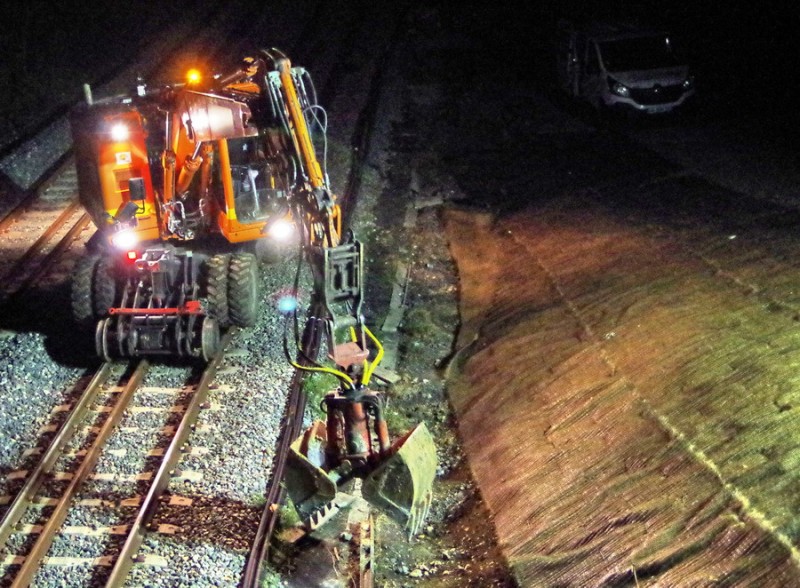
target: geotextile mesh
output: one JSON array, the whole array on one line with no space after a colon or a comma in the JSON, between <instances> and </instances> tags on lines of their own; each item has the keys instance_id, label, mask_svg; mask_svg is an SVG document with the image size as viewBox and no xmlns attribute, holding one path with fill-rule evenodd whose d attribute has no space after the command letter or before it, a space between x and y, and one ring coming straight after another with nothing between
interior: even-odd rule
<instances>
[{"instance_id":1,"label":"geotextile mesh","mask_svg":"<svg viewBox=\"0 0 800 588\"><path fill-rule=\"evenodd\" d=\"M449 390L474 475L494 518L501 545L521 586L800 586L796 550L800 443L791 440L800 418L800 396L793 392L800 360L800 341L790 322L774 316L685 248L607 216L595 202L576 201L567 222L564 209L541 207L490 223L455 209L446 213L448 237L461 279L462 330Z\"/></svg>"}]
</instances>

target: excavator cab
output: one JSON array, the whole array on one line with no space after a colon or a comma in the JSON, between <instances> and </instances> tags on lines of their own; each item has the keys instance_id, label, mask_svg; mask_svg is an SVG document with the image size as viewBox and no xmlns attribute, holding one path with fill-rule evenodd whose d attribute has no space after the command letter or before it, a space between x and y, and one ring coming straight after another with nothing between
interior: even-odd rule
<instances>
[{"instance_id":1,"label":"excavator cab","mask_svg":"<svg viewBox=\"0 0 800 588\"><path fill-rule=\"evenodd\" d=\"M242 224L263 223L282 210L288 209L287 192L277 173L275 163L268 159L260 142L249 138L228 141L231 163L230 167L235 215Z\"/></svg>"}]
</instances>

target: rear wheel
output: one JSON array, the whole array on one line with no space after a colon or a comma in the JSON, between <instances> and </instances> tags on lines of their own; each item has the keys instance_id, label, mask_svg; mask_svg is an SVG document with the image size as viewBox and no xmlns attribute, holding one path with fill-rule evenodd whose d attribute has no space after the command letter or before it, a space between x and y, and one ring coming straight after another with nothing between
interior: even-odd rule
<instances>
[{"instance_id":1,"label":"rear wheel","mask_svg":"<svg viewBox=\"0 0 800 588\"><path fill-rule=\"evenodd\" d=\"M116 284L112 264L109 260L98 255L89 255L80 259L75 267L71 284L71 306L73 319L80 324L88 324L107 315L109 308L114 305L116 294Z\"/></svg>"},{"instance_id":2,"label":"rear wheel","mask_svg":"<svg viewBox=\"0 0 800 588\"><path fill-rule=\"evenodd\" d=\"M259 286L258 263L256 257L249 253L236 253L231 256L228 272L228 292L229 316L232 323L241 327L251 327L255 325L257 320L259 298Z\"/></svg>"},{"instance_id":3,"label":"rear wheel","mask_svg":"<svg viewBox=\"0 0 800 588\"><path fill-rule=\"evenodd\" d=\"M218 254L210 258L206 265L207 282L206 287L206 297L209 308L209 314L215 318L217 323L220 328L226 328L230 325L228 291L228 268L231 255L226 254Z\"/></svg>"}]
</instances>

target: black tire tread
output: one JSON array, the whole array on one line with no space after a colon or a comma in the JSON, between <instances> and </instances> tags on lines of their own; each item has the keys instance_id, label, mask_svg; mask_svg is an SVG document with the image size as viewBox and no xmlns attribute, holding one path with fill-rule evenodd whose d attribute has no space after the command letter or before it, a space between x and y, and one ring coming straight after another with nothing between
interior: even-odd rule
<instances>
[{"instance_id":1,"label":"black tire tread","mask_svg":"<svg viewBox=\"0 0 800 588\"><path fill-rule=\"evenodd\" d=\"M218 254L210 257L206 264L206 297L209 308L209 314L215 318L220 328L226 328L230 326L230 322L228 292L228 268L231 256L228 254Z\"/></svg>"},{"instance_id":2,"label":"black tire tread","mask_svg":"<svg viewBox=\"0 0 800 588\"><path fill-rule=\"evenodd\" d=\"M89 325L94 317L94 311L92 285L95 267L99 261L99 257L95 255L88 255L80 258L74 268L71 283L71 308L72 316L76 323L83 325Z\"/></svg>"},{"instance_id":3,"label":"black tire tread","mask_svg":"<svg viewBox=\"0 0 800 588\"><path fill-rule=\"evenodd\" d=\"M95 266L92 282L92 307L94 314L94 318L98 320L108 315L109 308L115 305L116 299L116 280L113 268L113 263L109 258L101 257Z\"/></svg>"},{"instance_id":4,"label":"black tire tread","mask_svg":"<svg viewBox=\"0 0 800 588\"><path fill-rule=\"evenodd\" d=\"M228 274L228 292L229 314L231 322L237 326L246 328L254 326L257 321L260 300L259 285L258 262L254 254L248 253L236 253L231 255Z\"/></svg>"}]
</instances>

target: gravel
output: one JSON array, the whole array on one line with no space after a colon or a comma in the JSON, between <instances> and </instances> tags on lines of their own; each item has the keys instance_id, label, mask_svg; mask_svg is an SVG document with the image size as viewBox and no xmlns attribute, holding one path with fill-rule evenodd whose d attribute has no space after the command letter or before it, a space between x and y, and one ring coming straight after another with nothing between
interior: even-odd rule
<instances>
[{"instance_id":1,"label":"gravel","mask_svg":"<svg viewBox=\"0 0 800 588\"><path fill-rule=\"evenodd\" d=\"M0 419L0 472L9 473L21 468L24 463L30 463L22 456L25 450L39 445L41 427L50 422L52 409L70 400L70 391L76 384L81 374L81 370L60 365L51 361L45 349L45 337L37 333L19 333L0 337L0 356L6 360L0 363ZM8 493L8 482L4 476L0 483L0 495Z\"/></svg>"}]
</instances>

